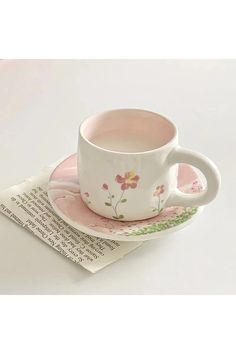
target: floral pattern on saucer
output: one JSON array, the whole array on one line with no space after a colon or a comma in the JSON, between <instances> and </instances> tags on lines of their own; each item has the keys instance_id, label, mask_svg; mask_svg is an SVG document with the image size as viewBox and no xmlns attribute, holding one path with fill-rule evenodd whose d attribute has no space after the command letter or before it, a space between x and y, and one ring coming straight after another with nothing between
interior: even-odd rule
<instances>
[{"instance_id":1,"label":"floral pattern on saucer","mask_svg":"<svg viewBox=\"0 0 236 354\"><path fill-rule=\"evenodd\" d=\"M95 236L109 239L130 241L131 240L150 239L155 238L162 233L180 226L191 220L198 210L198 208L186 208L179 206L169 207L161 210L160 214L150 219L139 221L122 221L109 219L98 215L89 209L80 196L80 189L76 179L77 173L77 156L74 154L66 159L55 169L50 178L48 188L48 193L49 199L56 213L69 224L73 227L85 233ZM196 193L202 190L202 184L197 174L193 168L188 165L182 164L179 166L178 187L181 191L188 193ZM161 196L164 191L164 186L157 186L154 193L157 198L157 208L161 208ZM119 176L117 182L121 184L121 190L125 191L127 188L122 189L123 184L128 183L125 176ZM109 188L105 182L102 187L108 194ZM138 177L135 181L131 181L136 187L138 182ZM89 193L87 191L86 198L88 204L89 202ZM124 199L123 196L117 201ZM112 192L110 192L112 200Z\"/></svg>"}]
</instances>

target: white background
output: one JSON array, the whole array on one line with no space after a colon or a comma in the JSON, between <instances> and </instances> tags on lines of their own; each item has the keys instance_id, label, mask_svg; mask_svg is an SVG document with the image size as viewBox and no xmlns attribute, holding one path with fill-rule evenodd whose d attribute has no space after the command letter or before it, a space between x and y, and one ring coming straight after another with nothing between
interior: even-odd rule
<instances>
[{"instance_id":1,"label":"white background","mask_svg":"<svg viewBox=\"0 0 236 354\"><path fill-rule=\"evenodd\" d=\"M1 170L0 189L6 188L21 181L27 177L38 173L42 167L76 150L78 125L88 115L108 109L126 107L150 109L173 119L180 129L180 144L201 152L213 159L220 169L222 176L222 188L219 196L212 204L208 206L194 224L179 232L154 241L148 242L121 260L93 275L63 257L1 214L0 217L0 293L5 294L197 294L207 294L236 293L236 233L234 229L236 168L235 164L236 142L235 131L236 107L235 103L236 89L236 60L200 60L102 61L4 61L0 61L0 152Z\"/></svg>"}]
</instances>

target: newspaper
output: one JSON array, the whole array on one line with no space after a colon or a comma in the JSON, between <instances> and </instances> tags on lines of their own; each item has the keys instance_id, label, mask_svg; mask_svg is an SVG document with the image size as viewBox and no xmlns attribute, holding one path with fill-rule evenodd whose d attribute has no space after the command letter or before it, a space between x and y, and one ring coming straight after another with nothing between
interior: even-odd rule
<instances>
[{"instance_id":1,"label":"newspaper","mask_svg":"<svg viewBox=\"0 0 236 354\"><path fill-rule=\"evenodd\" d=\"M1 192L0 193L0 211L19 225L23 227L52 247L61 254L76 263L82 266L93 273L114 262L133 250L140 246L143 242L121 242L97 238L83 233L73 228L63 221L53 210L48 199L47 192L47 187L48 179L53 169L52 165L51 167L45 168L39 176L29 178L22 183L11 187Z\"/></svg>"}]
</instances>

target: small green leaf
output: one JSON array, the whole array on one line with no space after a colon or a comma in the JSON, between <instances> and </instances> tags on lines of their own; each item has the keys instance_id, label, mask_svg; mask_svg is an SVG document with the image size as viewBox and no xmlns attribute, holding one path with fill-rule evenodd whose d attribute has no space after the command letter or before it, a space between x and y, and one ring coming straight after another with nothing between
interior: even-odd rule
<instances>
[{"instance_id":1,"label":"small green leaf","mask_svg":"<svg viewBox=\"0 0 236 354\"><path fill-rule=\"evenodd\" d=\"M111 203L109 203L105 202L105 205L110 207L111 205Z\"/></svg>"},{"instance_id":2,"label":"small green leaf","mask_svg":"<svg viewBox=\"0 0 236 354\"><path fill-rule=\"evenodd\" d=\"M122 198L121 203L123 203L127 202L127 199L123 199Z\"/></svg>"},{"instance_id":3,"label":"small green leaf","mask_svg":"<svg viewBox=\"0 0 236 354\"><path fill-rule=\"evenodd\" d=\"M113 216L114 219L120 219L116 216Z\"/></svg>"},{"instance_id":4,"label":"small green leaf","mask_svg":"<svg viewBox=\"0 0 236 354\"><path fill-rule=\"evenodd\" d=\"M113 198L116 196L112 195L112 199Z\"/></svg>"},{"instance_id":5,"label":"small green leaf","mask_svg":"<svg viewBox=\"0 0 236 354\"><path fill-rule=\"evenodd\" d=\"M124 218L124 215L118 215L120 216L117 218L122 219Z\"/></svg>"}]
</instances>

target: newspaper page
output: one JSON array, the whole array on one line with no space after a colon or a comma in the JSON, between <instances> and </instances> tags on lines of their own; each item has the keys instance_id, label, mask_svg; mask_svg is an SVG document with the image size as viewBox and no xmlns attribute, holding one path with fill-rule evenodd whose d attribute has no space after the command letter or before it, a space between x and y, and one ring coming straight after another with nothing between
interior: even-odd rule
<instances>
[{"instance_id":1,"label":"newspaper page","mask_svg":"<svg viewBox=\"0 0 236 354\"><path fill-rule=\"evenodd\" d=\"M19 225L23 227L52 247L61 254L74 262L79 264L89 271L93 273L114 262L133 250L140 246L143 242L121 242L94 237L83 233L73 228L63 221L53 210L49 202L46 189L48 181L52 168L48 167L38 176L29 178L22 183L11 187L1 192L0 193L0 211Z\"/></svg>"}]
</instances>

